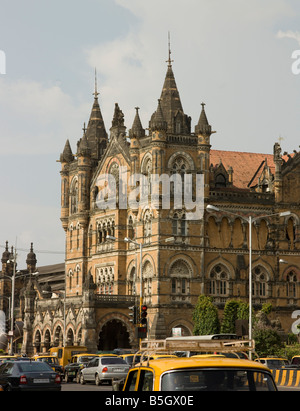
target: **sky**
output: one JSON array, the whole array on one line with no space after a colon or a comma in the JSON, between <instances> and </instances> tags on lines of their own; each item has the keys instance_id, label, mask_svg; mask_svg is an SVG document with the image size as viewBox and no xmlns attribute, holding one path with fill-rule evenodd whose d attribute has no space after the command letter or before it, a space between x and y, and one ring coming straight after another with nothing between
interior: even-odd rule
<instances>
[{"instance_id":1,"label":"sky","mask_svg":"<svg viewBox=\"0 0 300 411\"><path fill-rule=\"evenodd\" d=\"M192 131L198 122L202 102L206 102L206 113L213 130L218 131L211 138L212 149L267 153L273 153L273 144L279 140L283 151L291 152L299 149L300 110L300 2L296 0L144 0L25 0L0 0L0 190L0 254L7 240L10 247L16 245L18 256L18 268L25 268L26 256L33 241L39 266L64 262L64 233L60 220L60 165L57 161L68 138L74 153L84 124L88 122L93 102L94 74L96 68L100 105L106 128L109 132L116 101L124 113L127 131L131 128L135 114L135 107L139 106L142 125L146 128L160 96L167 68L169 32L175 78L184 110L192 119Z\"/></svg>"}]
</instances>

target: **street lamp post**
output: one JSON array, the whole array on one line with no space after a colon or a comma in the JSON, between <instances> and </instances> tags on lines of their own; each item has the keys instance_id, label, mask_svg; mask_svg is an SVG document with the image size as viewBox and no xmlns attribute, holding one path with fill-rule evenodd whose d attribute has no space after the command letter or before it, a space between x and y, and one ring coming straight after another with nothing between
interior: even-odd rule
<instances>
[{"instance_id":1,"label":"street lamp post","mask_svg":"<svg viewBox=\"0 0 300 411\"><path fill-rule=\"evenodd\" d=\"M142 259L143 249L143 245L142 243L138 243L131 239L125 236L124 241L128 243L130 242L136 245L137 246L139 246L140 252L140 311L143 303L143 283L142 266Z\"/></svg>"},{"instance_id":2,"label":"street lamp post","mask_svg":"<svg viewBox=\"0 0 300 411\"><path fill-rule=\"evenodd\" d=\"M287 216L292 213L289 211L278 213L252 218L252 216L246 217L239 214L235 213L225 210L220 209L212 205L207 205L206 209L210 212L210 211L214 211L218 212L222 211L232 215L237 216L247 222L249 226L249 242L248 246L249 250L249 334L250 346L251 348L252 340L252 226L253 222L262 218L267 217L278 215L280 217ZM251 350L248 357L251 359Z\"/></svg>"},{"instance_id":3,"label":"street lamp post","mask_svg":"<svg viewBox=\"0 0 300 411\"><path fill-rule=\"evenodd\" d=\"M140 296L139 311L141 314L141 310L143 303L143 279L142 262L143 248L143 244L141 243L139 243L125 236L124 241L128 243L132 243L139 247L140 253ZM113 241L116 241L117 239L116 237L109 235L107 235L106 239Z\"/></svg>"}]
</instances>

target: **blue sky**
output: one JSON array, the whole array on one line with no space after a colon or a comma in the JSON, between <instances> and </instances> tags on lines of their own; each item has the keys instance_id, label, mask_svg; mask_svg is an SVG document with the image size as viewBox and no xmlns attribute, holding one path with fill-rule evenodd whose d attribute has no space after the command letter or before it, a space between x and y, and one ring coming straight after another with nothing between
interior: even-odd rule
<instances>
[{"instance_id":1,"label":"blue sky","mask_svg":"<svg viewBox=\"0 0 300 411\"><path fill-rule=\"evenodd\" d=\"M174 73L185 113L192 117L192 128L198 121L202 100L206 103L207 117L217 133L212 136L212 149L272 153L274 143L280 138L283 151L292 151L299 148L300 102L300 76L292 73L292 53L300 47L300 5L298 0L178 0L88 0L82 1L58 0L0 0L0 49L6 54L6 74L0 74L0 185L2 195L0 199L0 245L4 245L7 239L12 246L17 241L19 252L19 268L25 268L26 251L32 241L37 252L38 266L63 261L64 235L60 221L60 164L56 162L68 137L74 151L82 132L83 123L88 121L93 101L94 69L97 68L100 104L107 131L110 127L115 103L118 102L125 115L125 124L130 130L135 114L134 106L139 106L143 126L147 127L151 114L155 111L167 68L168 46L168 31L170 31ZM61 251L57 255L41 251Z\"/></svg>"}]
</instances>

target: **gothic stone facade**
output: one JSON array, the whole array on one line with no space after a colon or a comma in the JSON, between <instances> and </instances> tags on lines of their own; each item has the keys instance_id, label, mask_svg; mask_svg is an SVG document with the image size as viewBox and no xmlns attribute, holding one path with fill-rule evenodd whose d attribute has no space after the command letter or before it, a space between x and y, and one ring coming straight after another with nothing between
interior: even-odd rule
<instances>
[{"instance_id":1,"label":"gothic stone facade","mask_svg":"<svg viewBox=\"0 0 300 411\"><path fill-rule=\"evenodd\" d=\"M116 105L109 137L106 131L99 104L97 88L94 94L94 102L88 125L78 143L75 155L68 140L61 156L61 219L66 238L66 337L68 342L86 344L90 349L103 348L110 349L125 344L128 336L129 345L136 346L137 342L127 308L139 299L140 291L140 257L137 246L123 241L126 236L143 245L142 262L142 285L143 301L148 307L149 335L155 339L172 335L172 328L180 327L185 334L192 334L193 327L192 316L194 307L200 294L210 295L221 310L229 299L240 299L247 302L249 293L248 284L249 255L248 246L248 225L240 216L253 218L253 297L254 308L259 309L266 301L272 304L274 318L279 319L285 332L289 332L293 321L292 314L299 304L300 257L299 203L300 193L300 154L295 151L292 155L282 154L279 143L275 143L272 155L212 150L213 131L207 119L204 104L197 124L192 131L190 117L184 113L170 59L157 108L149 122L148 133L142 126L138 109L132 126L127 136L122 110ZM123 209L118 206L121 199L117 197L117 207L104 209L97 206L97 200L104 187L99 187L99 176L107 173L115 176L118 188L121 167L127 168L127 183L131 175L141 173L148 179L154 174L177 174L184 180L184 174L203 175L205 206L211 204L223 211L209 213L205 211L202 219L188 221L186 208L174 209L172 199L170 209L154 208L140 196L136 200L140 202L140 207ZM53 310L49 301L43 297L39 302L31 333L33 340L44 346L58 342L64 325L62 299ZM275 213L291 210L291 216L280 217ZM107 235L115 237L115 241L108 240ZM172 242L165 242L170 237L174 238Z\"/></svg>"}]
</instances>

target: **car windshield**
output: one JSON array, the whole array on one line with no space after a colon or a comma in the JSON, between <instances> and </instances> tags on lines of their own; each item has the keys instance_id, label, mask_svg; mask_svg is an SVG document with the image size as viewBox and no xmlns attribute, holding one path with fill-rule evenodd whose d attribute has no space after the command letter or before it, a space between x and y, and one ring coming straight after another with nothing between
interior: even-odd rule
<instances>
[{"instance_id":1,"label":"car windshield","mask_svg":"<svg viewBox=\"0 0 300 411\"><path fill-rule=\"evenodd\" d=\"M56 364L57 366L58 362L58 359L55 357L45 357L43 358L38 358L37 361L49 363L47 364Z\"/></svg>"},{"instance_id":2,"label":"car windshield","mask_svg":"<svg viewBox=\"0 0 300 411\"><path fill-rule=\"evenodd\" d=\"M267 360L266 363L268 367L281 367L287 364L287 363L289 363L284 360L283 360L277 359L279 360Z\"/></svg>"},{"instance_id":3,"label":"car windshield","mask_svg":"<svg viewBox=\"0 0 300 411\"><path fill-rule=\"evenodd\" d=\"M133 365L132 364L135 357L135 364L139 362L140 362L140 360L141 356L139 355L135 355L137 356L127 356L125 360L129 365Z\"/></svg>"},{"instance_id":4,"label":"car windshield","mask_svg":"<svg viewBox=\"0 0 300 411\"><path fill-rule=\"evenodd\" d=\"M161 391L276 391L272 378L266 373L256 370L226 369L220 369L216 370L206 369L197 370L187 369L182 371L173 371L163 374L161 382Z\"/></svg>"},{"instance_id":5,"label":"car windshield","mask_svg":"<svg viewBox=\"0 0 300 411\"><path fill-rule=\"evenodd\" d=\"M32 361L28 362L22 362L18 363L18 367L21 372L38 372L53 371L50 367L46 362L35 362Z\"/></svg>"},{"instance_id":6,"label":"car windshield","mask_svg":"<svg viewBox=\"0 0 300 411\"><path fill-rule=\"evenodd\" d=\"M96 357L93 356L82 356L78 358L78 362L85 363L89 362L90 361Z\"/></svg>"},{"instance_id":7,"label":"car windshield","mask_svg":"<svg viewBox=\"0 0 300 411\"><path fill-rule=\"evenodd\" d=\"M127 365L125 361L121 358L115 357L106 357L101 359L101 363L104 365L113 364L123 364Z\"/></svg>"}]
</instances>

